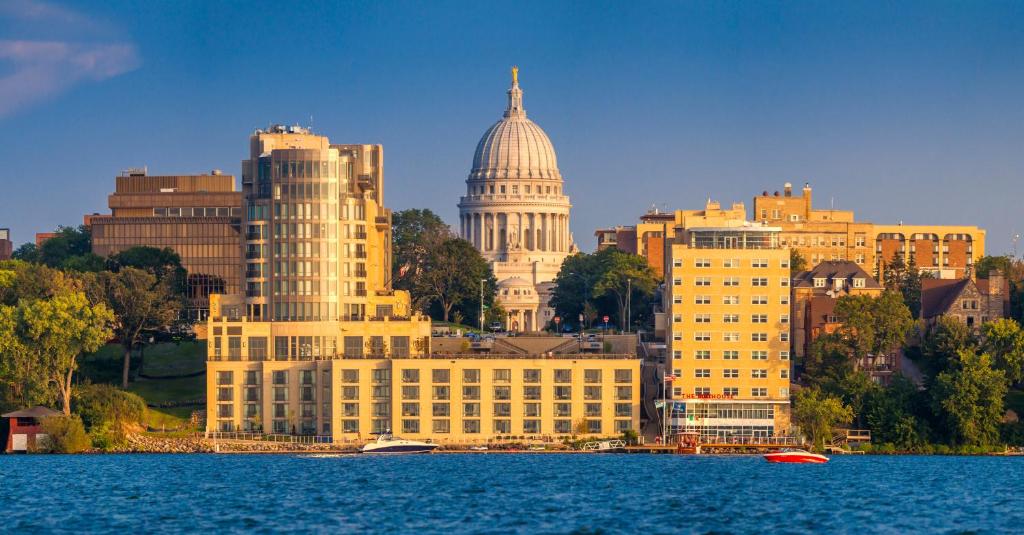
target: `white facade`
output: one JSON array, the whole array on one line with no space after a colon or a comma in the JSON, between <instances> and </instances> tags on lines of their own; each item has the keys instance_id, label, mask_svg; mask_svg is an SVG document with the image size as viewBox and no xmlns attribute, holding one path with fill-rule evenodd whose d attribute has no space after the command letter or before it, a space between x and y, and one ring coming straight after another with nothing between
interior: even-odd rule
<instances>
[{"instance_id":1,"label":"white facade","mask_svg":"<svg viewBox=\"0 0 1024 535\"><path fill-rule=\"evenodd\" d=\"M510 330L529 331L542 329L552 317L547 304L551 286L537 287L555 278L565 258L575 250L569 226L570 201L563 191L563 183L554 149L546 133L526 116L517 77L517 69L513 68L512 86L508 91L508 104L502 118L485 132L476 148L471 171L466 181L468 191L460 200L460 235L474 245L491 264L499 283L499 300L510 315L506 325ZM526 291L521 282L512 278L518 278L534 286L525 300L504 292Z\"/></svg>"}]
</instances>

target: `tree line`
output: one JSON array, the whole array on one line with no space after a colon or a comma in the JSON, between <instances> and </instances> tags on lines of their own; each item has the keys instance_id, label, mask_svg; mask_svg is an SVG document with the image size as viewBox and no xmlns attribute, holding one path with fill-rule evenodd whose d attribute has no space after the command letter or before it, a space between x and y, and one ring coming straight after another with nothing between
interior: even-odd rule
<instances>
[{"instance_id":1,"label":"tree line","mask_svg":"<svg viewBox=\"0 0 1024 535\"><path fill-rule=\"evenodd\" d=\"M916 321L903 292L891 288L878 297L846 296L837 299L835 314L842 327L815 339L808 354L796 365L799 375L793 401L793 420L820 449L831 439L832 427L842 425L871 429L873 442L882 450L923 452L981 451L1004 444L1024 445L1024 426L1005 412L1007 395L1018 390L1024 380L1024 331L1015 319L1000 319L985 323L976 332L953 317L943 317L928 326ZM901 351L921 374L915 380L896 373L886 387L873 382L863 363L879 357L898 359Z\"/></svg>"}]
</instances>

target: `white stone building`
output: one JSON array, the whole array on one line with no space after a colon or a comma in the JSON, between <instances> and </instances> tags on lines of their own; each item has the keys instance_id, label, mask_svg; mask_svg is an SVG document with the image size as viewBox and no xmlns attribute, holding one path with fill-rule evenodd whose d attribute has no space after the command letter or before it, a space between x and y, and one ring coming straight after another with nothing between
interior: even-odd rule
<instances>
[{"instance_id":1,"label":"white stone building","mask_svg":"<svg viewBox=\"0 0 1024 535\"><path fill-rule=\"evenodd\" d=\"M548 306L553 281L566 257L576 250L569 227L570 201L563 191L563 181L557 165L556 153L546 133L526 116L517 76L517 68L513 67L507 107L502 118L485 132L476 148L471 171L466 181L468 191L460 200L460 235L474 245L491 264L499 282L498 299L509 314L505 327L515 331L535 331L545 327L554 314Z\"/></svg>"}]
</instances>

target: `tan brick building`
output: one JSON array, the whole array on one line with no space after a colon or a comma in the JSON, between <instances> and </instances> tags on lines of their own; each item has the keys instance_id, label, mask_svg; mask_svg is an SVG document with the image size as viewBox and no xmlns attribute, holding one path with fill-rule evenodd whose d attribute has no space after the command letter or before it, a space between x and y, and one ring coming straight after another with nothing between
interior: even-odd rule
<instances>
[{"instance_id":1,"label":"tan brick building","mask_svg":"<svg viewBox=\"0 0 1024 535\"><path fill-rule=\"evenodd\" d=\"M772 194L766 191L754 198L754 220L782 227L781 240L782 245L797 249L811 267L825 261L852 260L870 273L883 272L882 267L899 253L907 263L913 257L919 269L941 278L960 278L969 274L972 265L984 255L985 230L972 226L922 225L882 225L855 220L853 211L812 208L812 188L806 183L799 196L794 196L791 185L787 182L782 193L777 191Z\"/></svg>"},{"instance_id":2,"label":"tan brick building","mask_svg":"<svg viewBox=\"0 0 1024 535\"><path fill-rule=\"evenodd\" d=\"M789 433L790 375L790 290L789 252L779 244L779 228L744 222L742 203L725 212L710 202L705 211L676 212L676 231L669 252L663 307L667 316L667 368L677 378L671 383L672 417L670 424L673 432L696 431L706 438L759 437L784 435ZM713 227L703 221L723 218Z\"/></svg>"}]
</instances>

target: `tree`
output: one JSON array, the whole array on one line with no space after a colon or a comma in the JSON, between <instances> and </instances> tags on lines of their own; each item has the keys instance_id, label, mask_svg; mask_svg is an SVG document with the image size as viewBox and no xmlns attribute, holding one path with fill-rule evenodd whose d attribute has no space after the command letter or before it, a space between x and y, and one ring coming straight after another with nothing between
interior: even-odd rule
<instances>
[{"instance_id":1,"label":"tree","mask_svg":"<svg viewBox=\"0 0 1024 535\"><path fill-rule=\"evenodd\" d=\"M992 357L994 368L1002 370L1012 385L1024 381L1024 332L1016 321L1009 319L999 319L983 324L980 350Z\"/></svg>"},{"instance_id":2,"label":"tree","mask_svg":"<svg viewBox=\"0 0 1024 535\"><path fill-rule=\"evenodd\" d=\"M55 387L57 396L62 404L65 415L70 415L73 375L78 365L78 359L81 354L95 352L111 337L112 332L109 326L114 320L113 313L103 304L91 305L82 292L66 292L52 298L19 303L16 310L16 335L24 352L44 369L50 384Z\"/></svg>"},{"instance_id":3,"label":"tree","mask_svg":"<svg viewBox=\"0 0 1024 535\"><path fill-rule=\"evenodd\" d=\"M790 273L792 277L799 273L808 270L807 262L798 249L794 248L790 248Z\"/></svg>"},{"instance_id":4,"label":"tree","mask_svg":"<svg viewBox=\"0 0 1024 535\"><path fill-rule=\"evenodd\" d=\"M71 276L60 271L43 265L29 263L21 261L5 261L0 263L0 272L4 273L3 278L6 282L0 284L0 304L16 305L21 301L27 301L50 298L63 292L74 291L81 288L80 281Z\"/></svg>"},{"instance_id":5,"label":"tree","mask_svg":"<svg viewBox=\"0 0 1024 535\"><path fill-rule=\"evenodd\" d=\"M440 311L443 321L448 322L452 309L463 302L474 303L477 307L467 307L462 311L465 317L478 317L471 308L479 308L480 281L484 279L484 297L493 299L496 289L496 281L490 266L469 242L458 238L450 238L428 252L421 272L415 277L413 292L436 304Z\"/></svg>"},{"instance_id":6,"label":"tree","mask_svg":"<svg viewBox=\"0 0 1024 535\"><path fill-rule=\"evenodd\" d=\"M851 295L840 297L835 304L835 314L843 325L837 330L849 346L853 357L858 359L870 355L891 355L902 346L914 326L914 322L909 310L899 293L887 291L876 297L861 295Z\"/></svg>"},{"instance_id":7,"label":"tree","mask_svg":"<svg viewBox=\"0 0 1024 535\"><path fill-rule=\"evenodd\" d=\"M973 351L962 351L959 356L959 366L939 374L932 389L935 411L943 423L949 439L953 445L979 446L996 444L999 438L999 425L1003 415L1003 399L1007 389L1005 374L1000 370L992 369L991 358L985 354L978 354Z\"/></svg>"},{"instance_id":8,"label":"tree","mask_svg":"<svg viewBox=\"0 0 1024 535\"><path fill-rule=\"evenodd\" d=\"M181 302L171 289L171 284L169 280L160 281L155 275L140 269L125 267L116 273L105 271L89 277L87 286L91 299L96 303L103 303L112 310L115 318L114 332L123 349L122 389L128 387L131 351L138 341L141 332L145 329L154 329L168 325L174 321L181 308Z\"/></svg>"},{"instance_id":9,"label":"tree","mask_svg":"<svg viewBox=\"0 0 1024 535\"><path fill-rule=\"evenodd\" d=\"M817 451L824 450L825 439L831 439L833 427L840 424L848 424L853 418L853 410L848 406L843 404L838 397L828 396L816 388L804 388L796 392L793 407L793 419L812 443Z\"/></svg>"},{"instance_id":10,"label":"tree","mask_svg":"<svg viewBox=\"0 0 1024 535\"><path fill-rule=\"evenodd\" d=\"M657 278L647 261L642 257L611 249L607 249L614 252L609 257L610 262L606 270L594 286L594 295L609 295L613 297L618 307L618 317L622 327L628 327L632 319L627 316L626 306L628 299L639 305L643 303L643 298L649 297L653 293L657 283Z\"/></svg>"},{"instance_id":11,"label":"tree","mask_svg":"<svg viewBox=\"0 0 1024 535\"><path fill-rule=\"evenodd\" d=\"M584 303L582 312L587 327L591 327L598 316L598 312L595 306L589 301Z\"/></svg>"},{"instance_id":12,"label":"tree","mask_svg":"<svg viewBox=\"0 0 1024 535\"><path fill-rule=\"evenodd\" d=\"M889 262L884 264L882 272L882 283L887 290L894 291L900 291L903 285L906 274L906 265L902 252L896 251Z\"/></svg>"},{"instance_id":13,"label":"tree","mask_svg":"<svg viewBox=\"0 0 1024 535\"><path fill-rule=\"evenodd\" d=\"M961 353L975 350L977 342L970 330L965 324L952 317L942 316L924 335L921 346L921 357L920 367L930 378L934 378L940 373L954 366L957 362Z\"/></svg>"},{"instance_id":14,"label":"tree","mask_svg":"<svg viewBox=\"0 0 1024 535\"><path fill-rule=\"evenodd\" d=\"M186 288L187 273L181 263L180 255L170 248L159 248L144 246L135 246L110 256L107 263L111 271L118 271L125 267L129 267L148 271L154 275L159 282L167 281L172 291L179 294L184 295Z\"/></svg>"},{"instance_id":15,"label":"tree","mask_svg":"<svg viewBox=\"0 0 1024 535\"><path fill-rule=\"evenodd\" d=\"M18 335L18 308L14 306L0 305L0 395L0 408L6 410L41 405L48 405L54 401L52 390L48 388L48 377L45 370L36 359L29 354Z\"/></svg>"},{"instance_id":16,"label":"tree","mask_svg":"<svg viewBox=\"0 0 1024 535\"><path fill-rule=\"evenodd\" d=\"M52 267L61 267L65 261L72 257L91 254L91 233L89 228L83 225L76 228L62 226L58 227L54 236L44 241L38 248L38 261Z\"/></svg>"},{"instance_id":17,"label":"tree","mask_svg":"<svg viewBox=\"0 0 1024 535\"><path fill-rule=\"evenodd\" d=\"M106 267L106 261L101 257L90 252L82 255L68 257L61 263L60 268L66 271L81 272L98 272L103 271Z\"/></svg>"},{"instance_id":18,"label":"tree","mask_svg":"<svg viewBox=\"0 0 1024 535\"><path fill-rule=\"evenodd\" d=\"M12 256L13 259L28 262L38 262L39 253L36 245L30 242L26 242L13 251Z\"/></svg>"},{"instance_id":19,"label":"tree","mask_svg":"<svg viewBox=\"0 0 1024 535\"><path fill-rule=\"evenodd\" d=\"M922 278L925 278L918 269L914 255L911 255L900 289L904 302L909 309L912 318L916 318L920 317L922 284Z\"/></svg>"},{"instance_id":20,"label":"tree","mask_svg":"<svg viewBox=\"0 0 1024 535\"><path fill-rule=\"evenodd\" d=\"M605 252L611 249L592 254L579 253L570 256L565 259L554 281L555 285L550 302L556 316L560 316L568 322L576 319L583 312L587 302L593 302L602 296L595 295L594 286L606 270L609 262L610 254Z\"/></svg>"},{"instance_id":21,"label":"tree","mask_svg":"<svg viewBox=\"0 0 1024 535\"><path fill-rule=\"evenodd\" d=\"M429 209L407 209L392 214L393 271L392 278L394 287L398 289L412 290L416 287L415 280L424 270L432 251L452 237L451 228Z\"/></svg>"},{"instance_id":22,"label":"tree","mask_svg":"<svg viewBox=\"0 0 1024 535\"><path fill-rule=\"evenodd\" d=\"M891 443L899 450L910 451L927 443L928 433L927 423L917 414L924 412L922 408L926 407L923 393L908 379L900 375L895 375L888 387L871 391L865 399L863 418L872 432L872 440L877 443Z\"/></svg>"}]
</instances>

